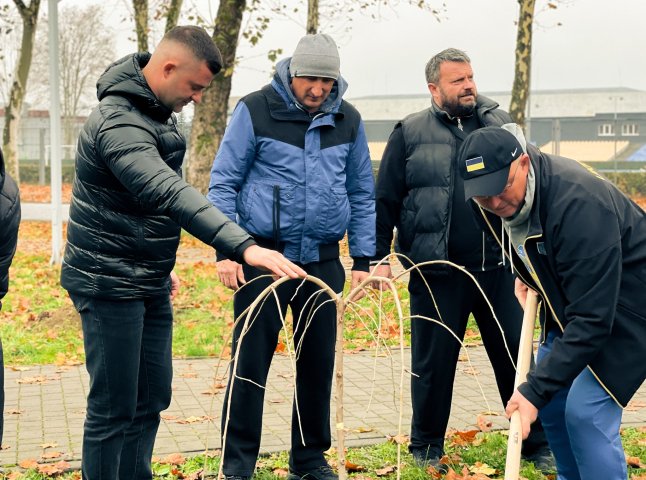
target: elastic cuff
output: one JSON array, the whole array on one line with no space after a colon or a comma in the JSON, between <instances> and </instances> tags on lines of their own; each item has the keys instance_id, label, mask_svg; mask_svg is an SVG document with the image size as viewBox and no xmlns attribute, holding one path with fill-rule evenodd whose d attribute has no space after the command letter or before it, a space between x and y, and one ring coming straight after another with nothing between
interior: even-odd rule
<instances>
[{"instance_id":1,"label":"elastic cuff","mask_svg":"<svg viewBox=\"0 0 646 480\"><path fill-rule=\"evenodd\" d=\"M370 266L375 266L379 265L388 266L390 265L390 261L386 260L371 260L370 262Z\"/></svg>"},{"instance_id":2,"label":"elastic cuff","mask_svg":"<svg viewBox=\"0 0 646 480\"><path fill-rule=\"evenodd\" d=\"M370 262L369 258L365 257L353 257L353 265L352 270L355 271L359 271L368 272L369 270Z\"/></svg>"}]
</instances>

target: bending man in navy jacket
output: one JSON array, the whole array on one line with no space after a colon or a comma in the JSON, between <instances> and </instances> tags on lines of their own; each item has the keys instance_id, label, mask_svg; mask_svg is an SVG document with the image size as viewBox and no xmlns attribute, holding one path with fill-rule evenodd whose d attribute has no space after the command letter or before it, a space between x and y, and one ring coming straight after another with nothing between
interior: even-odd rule
<instances>
[{"instance_id":1,"label":"bending man in navy jacket","mask_svg":"<svg viewBox=\"0 0 646 480\"><path fill-rule=\"evenodd\" d=\"M525 438L538 413L557 462L558 478L562 480L623 480L627 478L626 463L619 433L623 409L646 378L646 317L643 310L646 279L646 214L611 183L573 160L546 154L527 146L521 130L514 123L499 127L487 127L474 132L465 140L460 160L466 199L473 199L478 218L485 221L502 245L509 245L508 252L518 275L514 292L523 306L529 287L540 294L543 330L535 367L511 397L505 411L510 416L516 409L520 412Z\"/></svg>"},{"instance_id":2,"label":"bending man in navy jacket","mask_svg":"<svg viewBox=\"0 0 646 480\"><path fill-rule=\"evenodd\" d=\"M208 197L217 207L251 234L259 244L280 251L308 273L323 280L336 292L342 291L346 274L339 259L339 241L348 233L350 253L354 260L351 282L354 286L368 275L369 259L375 252L374 182L363 124L359 113L341 98L348 85L338 72L340 63L336 44L327 34L303 36L292 57L278 62L272 83L243 98L236 107L213 165ZM336 476L322 455L331 445L330 420L330 401L335 339L335 305L327 295L313 295L320 288L310 282L297 289L301 281L289 281L278 289L279 307L273 297L267 300L242 343L239 358L230 370L238 376L252 381L236 381L229 412L223 411L223 433L229 417L224 447L223 470L227 478L246 479L253 474L260 443L264 386L281 327L278 307L284 313L289 305L294 321L294 340L299 350L296 365L296 386L298 413L295 404L292 420L292 448L290 456L290 479L334 480ZM219 278L230 289L239 290L233 299L236 319L272 280L264 278L244 285L263 273L219 256L217 265ZM235 329L233 353L241 334L242 320Z\"/></svg>"}]
</instances>

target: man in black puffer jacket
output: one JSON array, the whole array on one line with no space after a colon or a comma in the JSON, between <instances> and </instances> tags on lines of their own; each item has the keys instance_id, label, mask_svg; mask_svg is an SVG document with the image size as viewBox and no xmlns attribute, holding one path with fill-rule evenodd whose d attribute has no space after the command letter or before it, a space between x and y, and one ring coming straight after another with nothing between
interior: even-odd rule
<instances>
[{"instance_id":1,"label":"man in black puffer jacket","mask_svg":"<svg viewBox=\"0 0 646 480\"><path fill-rule=\"evenodd\" d=\"M7 294L9 279L9 268L16 250L18 231L21 215L19 193L17 185L5 170L5 165L2 152L0 149L0 224L3 228L0 228L0 310L2 306L1 300ZM2 344L0 339L0 447L2 443L3 433L4 387L4 368Z\"/></svg>"},{"instance_id":2,"label":"man in black puffer jacket","mask_svg":"<svg viewBox=\"0 0 646 480\"><path fill-rule=\"evenodd\" d=\"M180 170L185 151L185 140L178 130L173 112L179 112L191 101L199 103L203 92L222 65L220 53L210 37L202 28L185 26L174 28L166 34L153 54L141 53L127 56L109 66L97 83L99 104L90 115L79 137L75 177L61 281L81 316L90 384L82 450L82 473L84 479L152 479L151 458L161 411L168 407L171 395L172 364L171 351L172 327L172 301L180 282L172 271L182 228L231 258L269 270L278 275L303 276L304 272L277 252L258 247L252 238L182 179Z\"/></svg>"}]
</instances>

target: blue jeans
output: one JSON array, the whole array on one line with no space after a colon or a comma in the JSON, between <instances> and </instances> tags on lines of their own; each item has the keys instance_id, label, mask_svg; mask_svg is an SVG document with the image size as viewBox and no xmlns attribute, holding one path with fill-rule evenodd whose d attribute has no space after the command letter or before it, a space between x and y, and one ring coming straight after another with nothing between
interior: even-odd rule
<instances>
[{"instance_id":1,"label":"blue jeans","mask_svg":"<svg viewBox=\"0 0 646 480\"><path fill-rule=\"evenodd\" d=\"M559 391L546 406L540 410L539 415L557 464L558 480L584 480L593 479L616 480L626 480L627 476L626 462L619 431L622 417L622 409L600 385L590 370L586 368L574 380L571 385ZM537 356L537 363L540 363L551 350L552 344L558 336L555 332L549 332L545 343L540 345Z\"/></svg>"},{"instance_id":2,"label":"blue jeans","mask_svg":"<svg viewBox=\"0 0 646 480\"><path fill-rule=\"evenodd\" d=\"M172 308L168 294L146 299L129 301L109 301L70 294L72 301L81 316L87 369L90 381L82 450L82 479L99 480L152 479L151 458L161 412L169 406L171 397L172 367L171 343L172 339Z\"/></svg>"}]
</instances>

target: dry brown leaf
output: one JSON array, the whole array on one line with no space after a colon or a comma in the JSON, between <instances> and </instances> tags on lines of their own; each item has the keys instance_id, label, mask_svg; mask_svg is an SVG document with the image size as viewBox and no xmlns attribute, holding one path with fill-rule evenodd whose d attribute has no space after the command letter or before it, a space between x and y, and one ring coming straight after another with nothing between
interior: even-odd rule
<instances>
[{"instance_id":1,"label":"dry brown leaf","mask_svg":"<svg viewBox=\"0 0 646 480\"><path fill-rule=\"evenodd\" d=\"M24 459L26 460L21 460L18 464L18 466L24 469L32 469L37 468L38 464L38 462L34 459Z\"/></svg>"},{"instance_id":2,"label":"dry brown leaf","mask_svg":"<svg viewBox=\"0 0 646 480\"><path fill-rule=\"evenodd\" d=\"M361 426L363 427L359 427L356 429L352 430L353 432L358 433L365 433L374 431L374 429L370 427L365 427Z\"/></svg>"},{"instance_id":3,"label":"dry brown leaf","mask_svg":"<svg viewBox=\"0 0 646 480\"><path fill-rule=\"evenodd\" d=\"M634 456L630 456L625 458L628 466L635 468L646 468L646 464L642 463L639 457Z\"/></svg>"},{"instance_id":4,"label":"dry brown leaf","mask_svg":"<svg viewBox=\"0 0 646 480\"><path fill-rule=\"evenodd\" d=\"M380 469L375 470L375 474L378 476L385 476L395 472L396 467L394 466L387 466Z\"/></svg>"},{"instance_id":5,"label":"dry brown leaf","mask_svg":"<svg viewBox=\"0 0 646 480\"><path fill-rule=\"evenodd\" d=\"M497 471L496 469L491 467L485 463L477 462L473 466L469 467L469 471L472 473L476 474L489 475L494 475Z\"/></svg>"},{"instance_id":6,"label":"dry brown leaf","mask_svg":"<svg viewBox=\"0 0 646 480\"><path fill-rule=\"evenodd\" d=\"M72 466L67 462L61 461L53 464L39 464L37 469L40 474L47 475L54 475L59 473L63 473Z\"/></svg>"},{"instance_id":7,"label":"dry brown leaf","mask_svg":"<svg viewBox=\"0 0 646 480\"><path fill-rule=\"evenodd\" d=\"M159 459L159 463L164 464L177 465L181 465L185 463L186 461L185 457L182 454L178 453L174 453L167 456L160 460Z\"/></svg>"},{"instance_id":8,"label":"dry brown leaf","mask_svg":"<svg viewBox=\"0 0 646 480\"><path fill-rule=\"evenodd\" d=\"M398 434L394 436L387 435L389 436L386 437L388 442L389 441L393 443L403 445L403 444L407 444L409 442L409 438L407 435L403 434Z\"/></svg>"},{"instance_id":9,"label":"dry brown leaf","mask_svg":"<svg viewBox=\"0 0 646 480\"><path fill-rule=\"evenodd\" d=\"M280 478L285 478L287 477L289 473L288 470L281 468L276 468L272 470L273 474L279 477Z\"/></svg>"},{"instance_id":10,"label":"dry brown leaf","mask_svg":"<svg viewBox=\"0 0 646 480\"><path fill-rule=\"evenodd\" d=\"M6 414L13 415L19 415L25 412L24 411L24 410L13 409L9 409L5 411Z\"/></svg>"},{"instance_id":11,"label":"dry brown leaf","mask_svg":"<svg viewBox=\"0 0 646 480\"><path fill-rule=\"evenodd\" d=\"M51 451L53 452L48 452L41 455L42 458L46 460L48 460L58 458L62 456L62 453L57 451Z\"/></svg>"},{"instance_id":12,"label":"dry brown leaf","mask_svg":"<svg viewBox=\"0 0 646 480\"><path fill-rule=\"evenodd\" d=\"M55 442L50 442L46 443L40 444L41 448L45 449L57 447L59 445Z\"/></svg>"},{"instance_id":13,"label":"dry brown leaf","mask_svg":"<svg viewBox=\"0 0 646 480\"><path fill-rule=\"evenodd\" d=\"M481 432L486 432L490 431L493 425L493 423L485 416L481 414L480 413L477 417L476 423Z\"/></svg>"},{"instance_id":14,"label":"dry brown leaf","mask_svg":"<svg viewBox=\"0 0 646 480\"><path fill-rule=\"evenodd\" d=\"M345 462L345 467L347 472L350 473L365 471L365 467L358 465L347 460Z\"/></svg>"}]
</instances>

